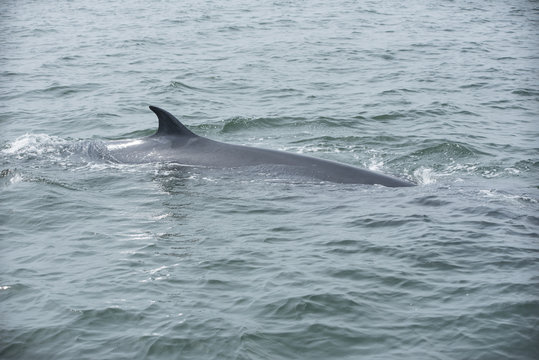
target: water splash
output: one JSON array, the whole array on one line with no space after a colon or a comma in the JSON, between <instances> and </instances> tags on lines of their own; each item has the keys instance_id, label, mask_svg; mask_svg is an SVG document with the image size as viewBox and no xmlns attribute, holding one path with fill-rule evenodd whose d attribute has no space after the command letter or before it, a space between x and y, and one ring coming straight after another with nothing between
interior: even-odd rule
<instances>
[{"instance_id":1,"label":"water splash","mask_svg":"<svg viewBox=\"0 0 539 360\"><path fill-rule=\"evenodd\" d=\"M9 155L16 155L19 159L40 157L47 155L59 154L60 150L69 143L61 138L44 134L26 134L19 137L15 140L7 145L4 149L1 150L2 154Z\"/></svg>"},{"instance_id":2,"label":"water splash","mask_svg":"<svg viewBox=\"0 0 539 360\"><path fill-rule=\"evenodd\" d=\"M423 167L419 167L421 168L416 169L413 174L418 183L424 185L428 185L433 184L437 182L437 176L432 168Z\"/></svg>"}]
</instances>

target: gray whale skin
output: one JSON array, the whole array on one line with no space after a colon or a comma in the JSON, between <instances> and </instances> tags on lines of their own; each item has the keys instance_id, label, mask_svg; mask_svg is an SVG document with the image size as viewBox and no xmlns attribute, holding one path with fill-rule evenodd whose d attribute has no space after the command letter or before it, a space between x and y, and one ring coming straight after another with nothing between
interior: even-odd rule
<instances>
[{"instance_id":1,"label":"gray whale skin","mask_svg":"<svg viewBox=\"0 0 539 360\"><path fill-rule=\"evenodd\" d=\"M337 162L281 151L265 149L222 143L196 135L184 126L181 122L168 112L157 107L150 106L151 110L158 116L159 126L156 134L143 138L111 141L106 144L109 153L115 161L123 163L150 163L154 162L173 163L186 166L208 168L235 168L249 166L261 166L271 171L276 169L287 174L302 176L329 182L352 184L377 184L390 187L398 187L415 186L412 183L389 176Z\"/></svg>"}]
</instances>

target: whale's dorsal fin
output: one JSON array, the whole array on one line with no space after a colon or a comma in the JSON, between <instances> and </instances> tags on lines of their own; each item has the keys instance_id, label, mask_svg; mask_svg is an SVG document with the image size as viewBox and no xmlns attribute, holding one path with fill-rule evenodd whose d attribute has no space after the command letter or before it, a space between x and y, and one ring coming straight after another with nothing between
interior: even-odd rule
<instances>
[{"instance_id":1,"label":"whale's dorsal fin","mask_svg":"<svg viewBox=\"0 0 539 360\"><path fill-rule=\"evenodd\" d=\"M160 108L153 106L149 106L150 110L151 110L157 115L159 122L159 126L157 131L153 136L176 135L191 137L199 136L192 132L186 127L176 118L168 112Z\"/></svg>"}]
</instances>

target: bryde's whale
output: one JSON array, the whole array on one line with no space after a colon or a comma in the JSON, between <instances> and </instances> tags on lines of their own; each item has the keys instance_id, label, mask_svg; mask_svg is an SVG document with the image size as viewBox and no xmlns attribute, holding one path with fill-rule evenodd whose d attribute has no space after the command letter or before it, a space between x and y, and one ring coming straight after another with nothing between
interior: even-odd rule
<instances>
[{"instance_id":1,"label":"bryde's whale","mask_svg":"<svg viewBox=\"0 0 539 360\"><path fill-rule=\"evenodd\" d=\"M158 131L154 134L144 138L112 141L107 144L109 155L116 161L123 163L149 163L154 162L173 163L186 166L210 168L236 168L248 166L263 166L270 170L276 170L293 175L298 175L329 182L353 184L377 184L392 187L415 186L412 183L379 173L332 161L287 152L222 143L197 135L191 131L172 115L166 111L157 107L150 106L151 110L157 115L159 122Z\"/></svg>"}]
</instances>

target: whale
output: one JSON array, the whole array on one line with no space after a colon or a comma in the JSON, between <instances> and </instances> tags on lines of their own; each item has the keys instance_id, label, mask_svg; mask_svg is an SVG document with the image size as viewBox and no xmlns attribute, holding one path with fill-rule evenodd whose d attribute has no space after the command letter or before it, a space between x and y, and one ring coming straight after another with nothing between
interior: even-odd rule
<instances>
[{"instance_id":1,"label":"whale","mask_svg":"<svg viewBox=\"0 0 539 360\"><path fill-rule=\"evenodd\" d=\"M287 174L332 183L378 185L389 187L407 187L416 185L408 181L376 172L346 164L299 154L282 151L220 142L195 134L170 113L158 107L149 106L150 110L154 112L158 119L158 129L154 134L146 137L132 139L110 140L106 145L111 161L130 164L155 163L166 163L189 167L201 168L226 169L230 170L247 167L262 169L267 173Z\"/></svg>"}]
</instances>

